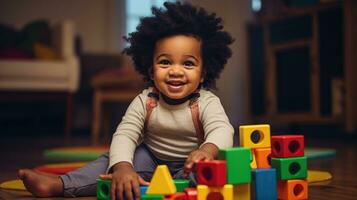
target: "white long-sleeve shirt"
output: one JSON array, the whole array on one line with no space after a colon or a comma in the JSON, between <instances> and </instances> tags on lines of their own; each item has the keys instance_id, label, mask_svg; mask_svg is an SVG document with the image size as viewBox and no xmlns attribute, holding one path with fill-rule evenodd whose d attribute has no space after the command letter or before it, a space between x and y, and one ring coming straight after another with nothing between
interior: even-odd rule
<instances>
[{"instance_id":1,"label":"white long-sleeve shirt","mask_svg":"<svg viewBox=\"0 0 357 200\"><path fill-rule=\"evenodd\" d=\"M171 161L184 161L192 151L198 148L198 139L193 122L189 104L189 100L179 105L172 105L168 104L160 97L156 107L153 110L147 124L146 130L143 130L146 116L146 100L150 89L146 89L134 99L129 106L122 120L113 136L112 142L110 148L110 159L108 169L109 169L118 162L125 161L132 164L135 149L141 142L145 143L154 155L160 159ZM230 122L218 97L209 91L201 89L198 100L199 110L199 117L204 129L204 140L203 144L208 143L213 143L220 149L232 147L234 130Z\"/></svg>"}]
</instances>

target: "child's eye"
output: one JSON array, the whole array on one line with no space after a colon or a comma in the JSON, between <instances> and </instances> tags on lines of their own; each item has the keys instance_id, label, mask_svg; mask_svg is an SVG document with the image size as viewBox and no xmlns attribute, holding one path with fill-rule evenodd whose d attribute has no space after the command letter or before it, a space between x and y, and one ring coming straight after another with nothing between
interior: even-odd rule
<instances>
[{"instance_id":1,"label":"child's eye","mask_svg":"<svg viewBox=\"0 0 357 200\"><path fill-rule=\"evenodd\" d=\"M195 64L191 61L186 61L182 64L184 64L184 66L189 67L193 67Z\"/></svg>"},{"instance_id":2,"label":"child's eye","mask_svg":"<svg viewBox=\"0 0 357 200\"><path fill-rule=\"evenodd\" d=\"M164 65L170 65L170 61L165 59L161 60L157 63L159 64Z\"/></svg>"}]
</instances>

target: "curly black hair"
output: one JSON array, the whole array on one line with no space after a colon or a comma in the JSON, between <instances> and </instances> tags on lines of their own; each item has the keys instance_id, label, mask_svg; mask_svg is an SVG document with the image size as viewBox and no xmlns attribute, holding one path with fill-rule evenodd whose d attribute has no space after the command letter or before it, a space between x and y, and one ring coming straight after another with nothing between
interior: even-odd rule
<instances>
[{"instance_id":1,"label":"curly black hair","mask_svg":"<svg viewBox=\"0 0 357 200\"><path fill-rule=\"evenodd\" d=\"M145 80L150 82L150 70L153 64L152 59L155 49L156 42L163 38L176 35L189 35L201 39L201 51L203 63L204 81L201 85L205 88L216 88L216 80L219 76L225 65L232 54L231 49L228 47L234 40L229 33L223 30L222 19L217 17L215 13L208 13L205 9L195 7L188 3L183 4L179 2L174 3L170 2L164 2L164 8L152 8L152 16L145 17L141 18L139 24L134 32L130 33L128 37L123 38L130 43L129 47L125 48L123 52L132 57L136 70L143 75Z\"/></svg>"}]
</instances>

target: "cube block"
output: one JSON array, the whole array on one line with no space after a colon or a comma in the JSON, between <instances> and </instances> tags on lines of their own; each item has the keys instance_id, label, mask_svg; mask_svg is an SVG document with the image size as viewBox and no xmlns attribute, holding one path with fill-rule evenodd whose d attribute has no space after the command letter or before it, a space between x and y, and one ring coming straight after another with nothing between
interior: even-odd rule
<instances>
[{"instance_id":1,"label":"cube block","mask_svg":"<svg viewBox=\"0 0 357 200\"><path fill-rule=\"evenodd\" d=\"M212 186L222 186L226 184L226 179L227 181L226 174L227 174L226 169L226 161L222 160L214 160L210 161L201 161L197 162L196 166L197 180L198 184Z\"/></svg>"},{"instance_id":2,"label":"cube block","mask_svg":"<svg viewBox=\"0 0 357 200\"><path fill-rule=\"evenodd\" d=\"M256 159L257 167L258 168L260 169L265 168L271 168L271 148L257 148L259 149L254 149L254 154Z\"/></svg>"},{"instance_id":3,"label":"cube block","mask_svg":"<svg viewBox=\"0 0 357 200\"><path fill-rule=\"evenodd\" d=\"M251 160L251 156L252 156L250 148L240 147L232 147L234 148L229 148L220 150L218 158L221 160L225 160L226 161L227 171L227 183L230 184L241 184L250 183L251 181L251 165L250 167Z\"/></svg>"},{"instance_id":4,"label":"cube block","mask_svg":"<svg viewBox=\"0 0 357 200\"><path fill-rule=\"evenodd\" d=\"M240 126L239 129L240 142L240 146L244 147L248 147L253 149L258 148L270 147L271 144L270 139L270 125L264 124L260 125L250 125Z\"/></svg>"},{"instance_id":5,"label":"cube block","mask_svg":"<svg viewBox=\"0 0 357 200\"><path fill-rule=\"evenodd\" d=\"M304 136L302 135L280 135L278 136L273 136L271 137L272 157L278 157L282 158L293 157L299 157L304 156Z\"/></svg>"},{"instance_id":6,"label":"cube block","mask_svg":"<svg viewBox=\"0 0 357 200\"><path fill-rule=\"evenodd\" d=\"M184 188L184 192L186 193L187 200L196 200L197 198L197 189L195 188L186 188L185 190Z\"/></svg>"},{"instance_id":7,"label":"cube block","mask_svg":"<svg viewBox=\"0 0 357 200\"><path fill-rule=\"evenodd\" d=\"M299 200L308 199L308 184L307 180L289 180L285 181L278 181L278 198L284 200Z\"/></svg>"},{"instance_id":8,"label":"cube block","mask_svg":"<svg viewBox=\"0 0 357 200\"><path fill-rule=\"evenodd\" d=\"M251 198L251 184L241 184L237 185L233 185L233 200L250 200Z\"/></svg>"},{"instance_id":9,"label":"cube block","mask_svg":"<svg viewBox=\"0 0 357 200\"><path fill-rule=\"evenodd\" d=\"M163 200L164 196L165 195L159 194L145 194L140 196L140 200Z\"/></svg>"},{"instance_id":10,"label":"cube block","mask_svg":"<svg viewBox=\"0 0 357 200\"><path fill-rule=\"evenodd\" d=\"M97 199L100 200L110 200L110 190L112 181L110 180L97 179L97 190L96 188L97 195ZM140 193L141 195L145 194L148 187L146 186L140 186ZM135 200L135 196L133 194L133 196Z\"/></svg>"},{"instance_id":11,"label":"cube block","mask_svg":"<svg viewBox=\"0 0 357 200\"><path fill-rule=\"evenodd\" d=\"M163 200L187 200L186 194L182 192L180 192L170 195L166 195Z\"/></svg>"},{"instance_id":12,"label":"cube block","mask_svg":"<svg viewBox=\"0 0 357 200\"><path fill-rule=\"evenodd\" d=\"M176 187L176 191L179 192L184 192L184 189L189 187L189 180L185 179L175 179L173 180Z\"/></svg>"},{"instance_id":13,"label":"cube block","mask_svg":"<svg viewBox=\"0 0 357 200\"><path fill-rule=\"evenodd\" d=\"M307 157L303 156L303 157L283 158L272 158L271 161L272 168L276 168L277 172L277 177L278 175L279 180L298 179L303 179L307 177Z\"/></svg>"}]
</instances>

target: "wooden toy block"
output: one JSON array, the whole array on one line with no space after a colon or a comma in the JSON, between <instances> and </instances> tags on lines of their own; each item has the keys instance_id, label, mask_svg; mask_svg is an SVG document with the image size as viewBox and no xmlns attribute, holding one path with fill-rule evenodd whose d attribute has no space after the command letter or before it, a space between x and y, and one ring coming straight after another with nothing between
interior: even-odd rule
<instances>
[{"instance_id":1,"label":"wooden toy block","mask_svg":"<svg viewBox=\"0 0 357 200\"><path fill-rule=\"evenodd\" d=\"M250 200L251 198L251 185L249 184L240 184L238 185L233 185L233 200Z\"/></svg>"},{"instance_id":2,"label":"wooden toy block","mask_svg":"<svg viewBox=\"0 0 357 200\"><path fill-rule=\"evenodd\" d=\"M305 179L307 176L307 157L303 156L303 157L282 158L272 158L271 161L272 168L276 168L277 172L277 177L278 175L279 180L298 179Z\"/></svg>"},{"instance_id":3,"label":"wooden toy block","mask_svg":"<svg viewBox=\"0 0 357 200\"><path fill-rule=\"evenodd\" d=\"M96 190L97 194L97 199L100 200L109 200L111 199L110 196L111 180L109 180L97 179L97 186ZM146 192L148 187L146 186L140 186L140 195L144 195ZM133 195L134 199L136 198Z\"/></svg>"},{"instance_id":4,"label":"wooden toy block","mask_svg":"<svg viewBox=\"0 0 357 200\"><path fill-rule=\"evenodd\" d=\"M272 157L278 157L282 158L293 157L299 157L304 156L304 136L302 135L280 135L278 136L273 136L271 137Z\"/></svg>"},{"instance_id":5,"label":"wooden toy block","mask_svg":"<svg viewBox=\"0 0 357 200\"><path fill-rule=\"evenodd\" d=\"M221 187L211 187L204 185L198 185L197 188L197 200L233 200L233 185L229 184L227 184Z\"/></svg>"},{"instance_id":6,"label":"wooden toy block","mask_svg":"<svg viewBox=\"0 0 357 200\"><path fill-rule=\"evenodd\" d=\"M213 160L211 161L200 161L196 163L196 167L197 179L198 184L210 186L221 186L225 185L227 180L226 175L227 175L226 170L226 161L222 160Z\"/></svg>"},{"instance_id":7,"label":"wooden toy block","mask_svg":"<svg viewBox=\"0 0 357 200\"><path fill-rule=\"evenodd\" d=\"M257 165L257 168L262 169L267 168L271 168L271 148L257 148L259 149L254 149L254 153Z\"/></svg>"},{"instance_id":8,"label":"wooden toy block","mask_svg":"<svg viewBox=\"0 0 357 200\"><path fill-rule=\"evenodd\" d=\"M185 179L175 179L173 180L176 187L176 191L179 192L184 192L184 189L189 187L189 180Z\"/></svg>"},{"instance_id":9,"label":"wooden toy block","mask_svg":"<svg viewBox=\"0 0 357 200\"><path fill-rule=\"evenodd\" d=\"M252 170L252 179L253 179L252 183L253 197L252 199L259 200L276 200L277 198L277 190L276 173L276 169L272 168L268 169L260 169Z\"/></svg>"},{"instance_id":10,"label":"wooden toy block","mask_svg":"<svg viewBox=\"0 0 357 200\"><path fill-rule=\"evenodd\" d=\"M220 160L224 160L226 161L227 171L227 183L230 184L241 184L250 183L251 181L251 166L250 168L251 156L252 156L250 148L240 147L232 147L234 148L229 148L220 150L219 152L219 156L218 156Z\"/></svg>"},{"instance_id":11,"label":"wooden toy block","mask_svg":"<svg viewBox=\"0 0 357 200\"><path fill-rule=\"evenodd\" d=\"M270 125L264 124L260 125L250 125L240 126L239 129L240 142L240 146L244 147L248 147L253 149L255 148L259 148L270 147Z\"/></svg>"},{"instance_id":12,"label":"wooden toy block","mask_svg":"<svg viewBox=\"0 0 357 200\"><path fill-rule=\"evenodd\" d=\"M145 194L140 196L140 200L163 200L164 196L165 195L159 194Z\"/></svg>"},{"instance_id":13,"label":"wooden toy block","mask_svg":"<svg viewBox=\"0 0 357 200\"><path fill-rule=\"evenodd\" d=\"M188 188L184 189L184 191L186 194L187 200L197 200L197 189L195 188Z\"/></svg>"},{"instance_id":14,"label":"wooden toy block","mask_svg":"<svg viewBox=\"0 0 357 200\"><path fill-rule=\"evenodd\" d=\"M308 182L305 180L289 180L285 181L278 181L278 199L287 200L297 200L308 199Z\"/></svg>"},{"instance_id":15,"label":"wooden toy block","mask_svg":"<svg viewBox=\"0 0 357 200\"><path fill-rule=\"evenodd\" d=\"M257 162L256 157L254 151L254 149L251 150L252 157L251 164L250 162L251 169L256 169L257 167Z\"/></svg>"},{"instance_id":16,"label":"wooden toy block","mask_svg":"<svg viewBox=\"0 0 357 200\"><path fill-rule=\"evenodd\" d=\"M176 193L176 187L169 171L168 167L165 165L158 165L154 173L151 181L146 193L149 194L159 194L168 195Z\"/></svg>"},{"instance_id":17,"label":"wooden toy block","mask_svg":"<svg viewBox=\"0 0 357 200\"><path fill-rule=\"evenodd\" d=\"M163 200L187 200L187 197L185 193L179 192L180 193L176 193L171 195L166 195Z\"/></svg>"}]
</instances>

